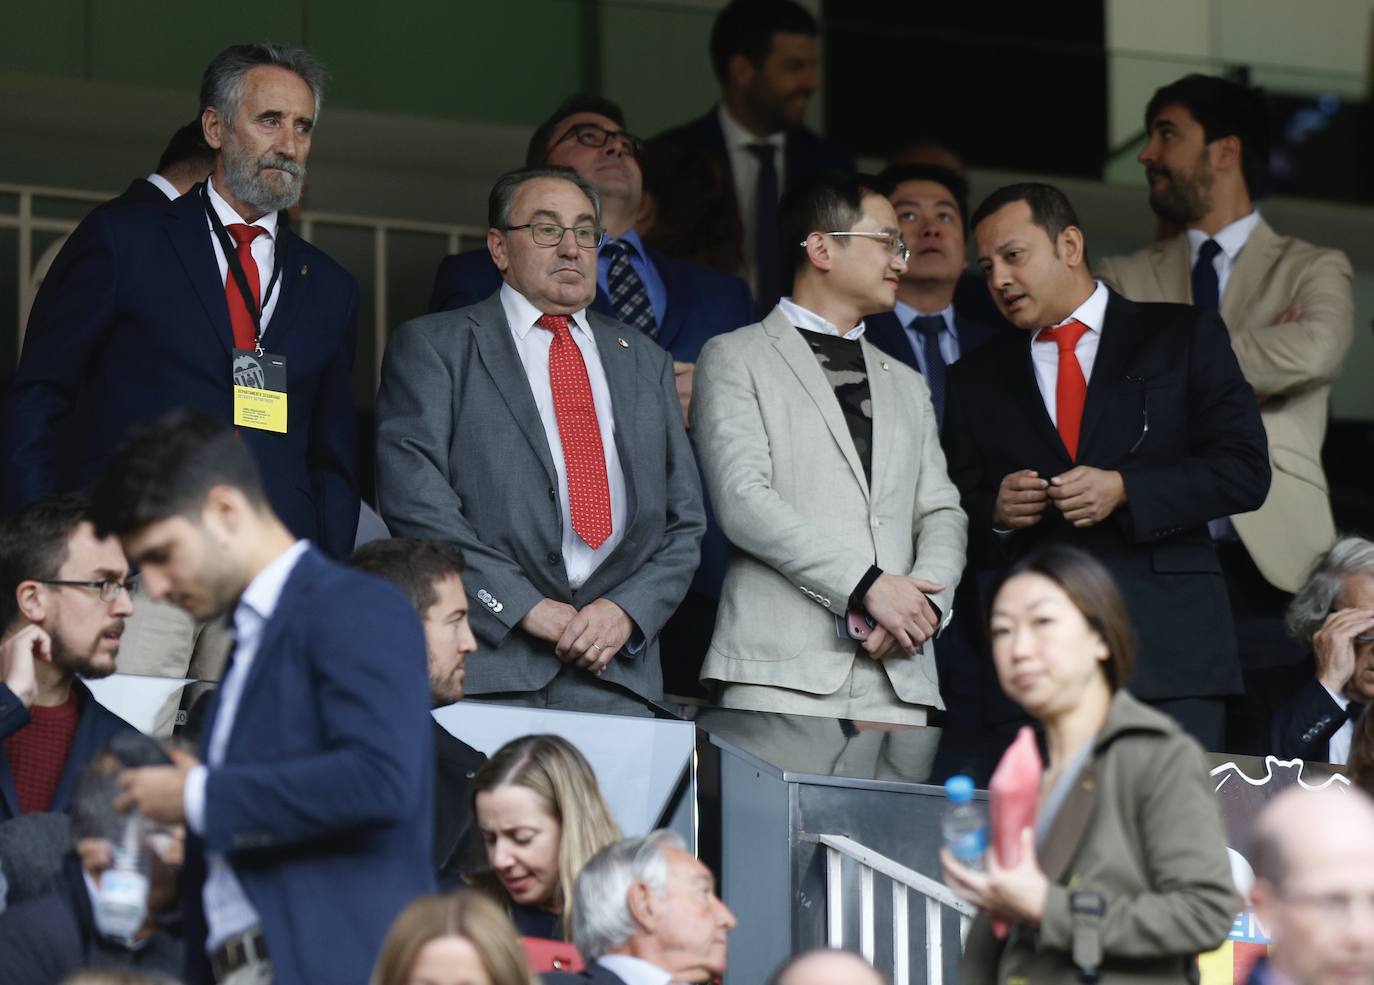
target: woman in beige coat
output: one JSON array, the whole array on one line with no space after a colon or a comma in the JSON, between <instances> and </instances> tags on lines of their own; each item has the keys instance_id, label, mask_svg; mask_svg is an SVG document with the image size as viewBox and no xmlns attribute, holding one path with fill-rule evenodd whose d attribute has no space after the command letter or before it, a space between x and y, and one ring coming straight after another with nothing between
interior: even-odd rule
<instances>
[{"instance_id":1,"label":"woman in beige coat","mask_svg":"<svg viewBox=\"0 0 1374 985\"><path fill-rule=\"evenodd\" d=\"M986 872L973 871L942 854L948 884L982 911L968 934L960 985L1034 985L1088 981L1144 983L1198 981L1196 955L1217 948L1226 937L1239 906L1231 879L1223 825L1201 748L1170 719L1133 698L1120 684L1127 678L1133 656L1129 621L1120 595L1105 568L1084 552L1056 545L1035 553L1016 566L995 595L990 621L993 655L1002 688L1043 725L1050 758L1039 798L1036 828L1024 831L1020 863L1002 869L989 851ZM993 918L1012 924L1004 940L993 935Z\"/></svg>"}]
</instances>

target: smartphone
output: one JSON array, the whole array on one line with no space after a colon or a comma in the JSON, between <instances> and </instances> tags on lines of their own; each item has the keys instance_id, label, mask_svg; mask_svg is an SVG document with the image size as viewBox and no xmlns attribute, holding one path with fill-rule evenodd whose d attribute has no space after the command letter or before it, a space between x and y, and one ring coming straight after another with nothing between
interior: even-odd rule
<instances>
[{"instance_id":1,"label":"smartphone","mask_svg":"<svg viewBox=\"0 0 1374 985\"><path fill-rule=\"evenodd\" d=\"M849 610L847 614L847 631L850 639L862 642L867 640L872 630L876 625L876 621L865 613L853 610Z\"/></svg>"}]
</instances>

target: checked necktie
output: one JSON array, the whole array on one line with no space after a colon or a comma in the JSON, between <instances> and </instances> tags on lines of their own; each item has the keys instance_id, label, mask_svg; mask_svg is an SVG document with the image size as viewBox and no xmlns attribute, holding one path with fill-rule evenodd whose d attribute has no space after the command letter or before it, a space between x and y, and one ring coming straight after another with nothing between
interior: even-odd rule
<instances>
[{"instance_id":1,"label":"checked necktie","mask_svg":"<svg viewBox=\"0 0 1374 985\"><path fill-rule=\"evenodd\" d=\"M1078 341L1088 329L1087 325L1075 319L1059 326L1043 329L1037 337L1037 342L1055 342L1058 346L1058 368L1056 390L1056 407L1057 429L1071 458L1076 460L1083 411L1087 388L1087 382L1075 351Z\"/></svg>"},{"instance_id":2,"label":"checked necktie","mask_svg":"<svg viewBox=\"0 0 1374 985\"><path fill-rule=\"evenodd\" d=\"M643 332L651 338L655 338L659 331L646 287L629 260L634 246L622 240L613 240L605 245L603 252L610 256L607 277L609 301L617 319Z\"/></svg>"},{"instance_id":3,"label":"checked necktie","mask_svg":"<svg viewBox=\"0 0 1374 985\"><path fill-rule=\"evenodd\" d=\"M549 355L549 367L552 395L564 458L573 530L593 549L599 548L612 534L612 524L609 486L601 434L589 378L581 351L571 334L568 316L544 314L535 323L553 334Z\"/></svg>"},{"instance_id":4,"label":"checked necktie","mask_svg":"<svg viewBox=\"0 0 1374 985\"><path fill-rule=\"evenodd\" d=\"M257 331L253 317L232 273L226 271L225 292L235 348L242 350L253 350L257 343ZM251 251L252 241L265 230L261 227L238 223L227 225L226 230L236 243L236 256L245 274L256 304L261 305L261 292L259 269Z\"/></svg>"}]
</instances>

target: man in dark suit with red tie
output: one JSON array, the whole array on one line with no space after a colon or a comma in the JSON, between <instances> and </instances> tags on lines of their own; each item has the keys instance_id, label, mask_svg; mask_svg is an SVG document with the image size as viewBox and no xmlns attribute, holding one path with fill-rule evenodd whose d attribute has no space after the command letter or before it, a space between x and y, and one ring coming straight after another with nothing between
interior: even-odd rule
<instances>
[{"instance_id":1,"label":"man in dark suit with red tie","mask_svg":"<svg viewBox=\"0 0 1374 985\"><path fill-rule=\"evenodd\" d=\"M1220 317L1189 306L1130 303L1094 280L1087 267L1084 235L1063 192L1048 185L1029 183L1001 188L986 199L973 216L978 259L1000 311L1026 334L1001 339L960 360L949 372L943 437L950 471L969 517L970 552L988 567L997 567L1049 541L1082 546L1105 563L1118 581L1140 640L1140 655L1128 685L1133 692L1176 717L1207 749L1220 749L1225 696L1241 686L1236 644L1217 556L1206 525L1211 518L1257 509L1271 481L1264 434L1253 392L1242 376Z\"/></svg>"},{"instance_id":2,"label":"man in dark suit with red tie","mask_svg":"<svg viewBox=\"0 0 1374 985\"><path fill-rule=\"evenodd\" d=\"M210 62L201 85L201 122L206 141L215 151L214 174L202 185L169 204L100 210L83 228L30 320L19 365L0 420L0 448L7 465L0 486L7 511L56 491L89 487L129 427L174 407L190 406L238 425L240 437L256 458L273 508L296 535L310 538L328 553L341 558L351 553L358 514L356 425L350 381L356 341L357 284L343 268L278 222L278 212L299 199L324 77L323 68L306 51L265 45L227 47Z\"/></svg>"}]
</instances>

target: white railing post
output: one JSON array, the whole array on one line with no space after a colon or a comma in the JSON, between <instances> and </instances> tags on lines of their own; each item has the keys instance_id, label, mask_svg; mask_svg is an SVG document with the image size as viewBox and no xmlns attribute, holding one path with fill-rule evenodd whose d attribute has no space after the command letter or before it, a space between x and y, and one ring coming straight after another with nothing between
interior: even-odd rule
<instances>
[{"instance_id":1,"label":"white railing post","mask_svg":"<svg viewBox=\"0 0 1374 985\"><path fill-rule=\"evenodd\" d=\"M943 972L942 927L943 929L942 908L937 901L928 897L925 901L926 946L927 968L927 985L941 985Z\"/></svg>"},{"instance_id":2,"label":"white railing post","mask_svg":"<svg viewBox=\"0 0 1374 985\"><path fill-rule=\"evenodd\" d=\"M893 979L894 985L909 985L909 959L910 937L908 919L908 887L893 879L892 884L892 896L893 914L892 918L893 938L893 960L894 964Z\"/></svg>"},{"instance_id":3,"label":"white railing post","mask_svg":"<svg viewBox=\"0 0 1374 985\"><path fill-rule=\"evenodd\" d=\"M863 957L870 963L874 961L875 947L875 921L874 906L873 869L863 864L860 869L861 900L860 939L860 950Z\"/></svg>"},{"instance_id":4,"label":"white railing post","mask_svg":"<svg viewBox=\"0 0 1374 985\"><path fill-rule=\"evenodd\" d=\"M826 850L827 876L827 946L834 948L843 948L843 924L842 891L843 855L838 849L827 846Z\"/></svg>"}]
</instances>

